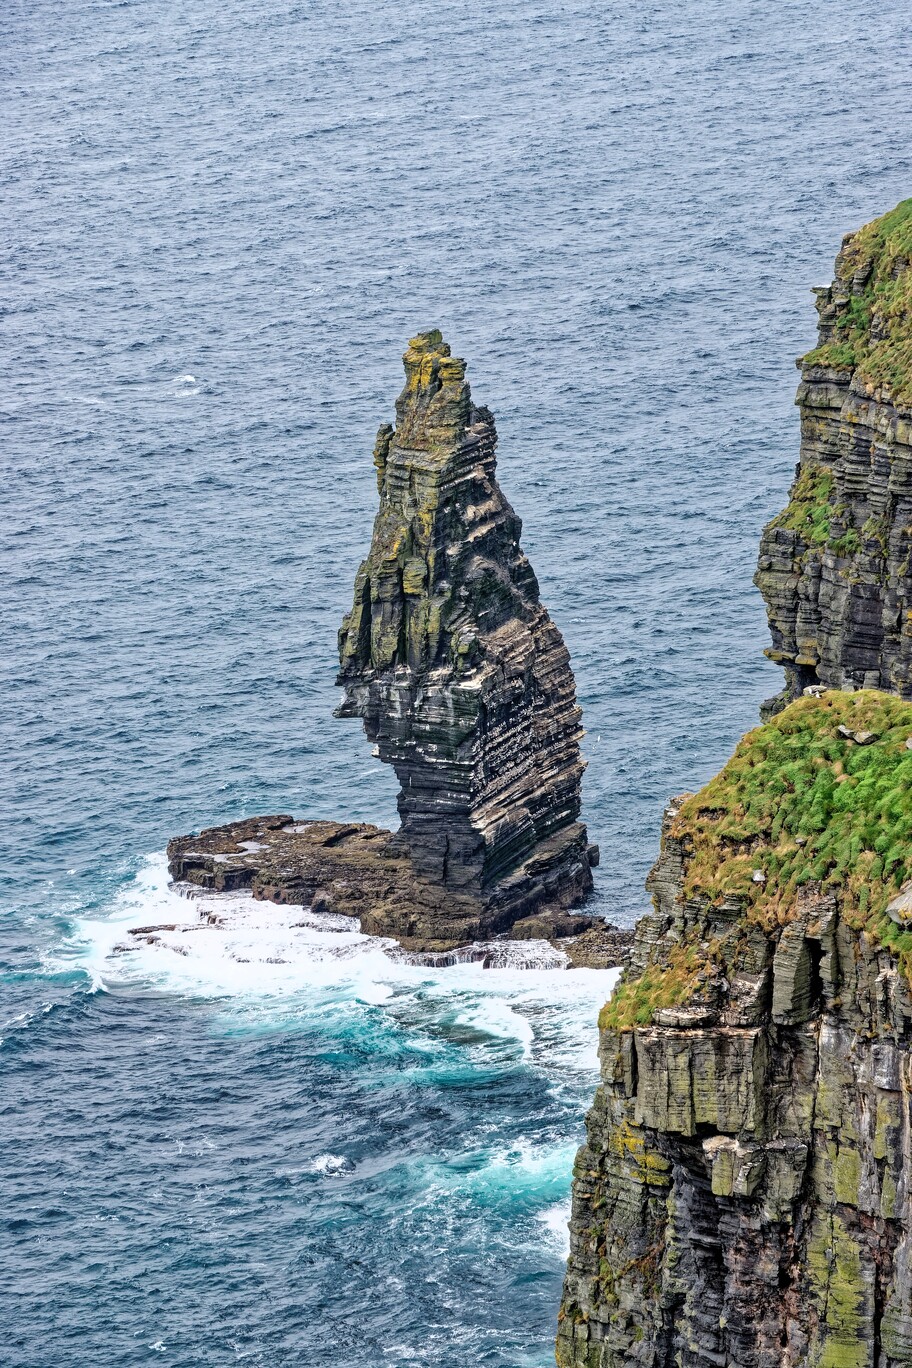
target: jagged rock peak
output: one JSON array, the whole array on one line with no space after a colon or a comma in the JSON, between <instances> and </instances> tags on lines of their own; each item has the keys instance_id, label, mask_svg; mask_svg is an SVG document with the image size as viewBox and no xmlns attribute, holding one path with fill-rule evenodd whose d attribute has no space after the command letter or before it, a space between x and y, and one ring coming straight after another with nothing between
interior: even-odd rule
<instances>
[{"instance_id":1,"label":"jagged rock peak","mask_svg":"<svg viewBox=\"0 0 912 1368\"><path fill-rule=\"evenodd\" d=\"M401 839L421 876L450 894L451 916L486 932L545 906L564 907L584 896L591 884L584 828L579 824L582 733L568 651L540 599L538 582L520 545L521 522L499 488L495 474L496 428L489 410L473 406L462 360L453 357L438 330L413 337L404 356L406 384L396 403L396 427L381 426L374 450L380 500L369 553L356 575L353 607L340 629L340 683L346 692L338 715L362 717L369 738L400 778ZM440 912L427 925L391 928L391 935L443 935Z\"/></svg>"},{"instance_id":2,"label":"jagged rock peak","mask_svg":"<svg viewBox=\"0 0 912 1368\"><path fill-rule=\"evenodd\" d=\"M397 428L399 444L422 449L437 447L443 455L450 443L459 441L463 430L469 421L471 408L469 386L465 382L466 363L462 359L452 357L449 345L445 343L439 330L433 329L412 338L403 359L406 373L406 384L396 403ZM382 428L381 432L393 433L391 428Z\"/></svg>"},{"instance_id":3,"label":"jagged rock peak","mask_svg":"<svg viewBox=\"0 0 912 1368\"><path fill-rule=\"evenodd\" d=\"M788 506L764 530L755 580L766 602L772 638L768 656L785 668L785 690L763 707L768 717L810 685L879 688L912 698L912 226L912 199L892 211L842 240L832 286L815 291L819 318L819 345L799 360L802 376L796 399L801 415L801 450Z\"/></svg>"}]
</instances>

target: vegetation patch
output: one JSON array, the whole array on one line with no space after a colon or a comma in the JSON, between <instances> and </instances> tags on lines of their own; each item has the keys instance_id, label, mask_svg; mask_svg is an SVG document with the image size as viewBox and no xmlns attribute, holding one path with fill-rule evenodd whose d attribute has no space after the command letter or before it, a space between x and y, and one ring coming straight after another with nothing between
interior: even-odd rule
<instances>
[{"instance_id":1,"label":"vegetation patch","mask_svg":"<svg viewBox=\"0 0 912 1368\"><path fill-rule=\"evenodd\" d=\"M838 556L849 556L862 549L862 538L877 541L882 553L886 554L889 525L884 518L869 518L860 532L854 527L847 527L839 537L833 535L832 524L834 517L844 521L852 512L844 503L836 504L834 497L835 480L832 469L819 465L803 465L790 491L788 506L772 520L767 529L784 528L799 535L807 548L827 546Z\"/></svg>"},{"instance_id":2,"label":"vegetation patch","mask_svg":"<svg viewBox=\"0 0 912 1368\"><path fill-rule=\"evenodd\" d=\"M807 544L821 545L827 542L830 534L830 523L834 511L831 501L834 480L832 471L821 465L803 465L790 492L788 505L770 524L770 528L784 528L798 533Z\"/></svg>"},{"instance_id":3,"label":"vegetation patch","mask_svg":"<svg viewBox=\"0 0 912 1368\"><path fill-rule=\"evenodd\" d=\"M837 1215L818 1219L812 1230L807 1252L808 1281L821 1318L813 1361L817 1368L863 1368L870 1361L867 1344L870 1316L858 1245Z\"/></svg>"},{"instance_id":4,"label":"vegetation patch","mask_svg":"<svg viewBox=\"0 0 912 1368\"><path fill-rule=\"evenodd\" d=\"M912 875L912 754L905 742L912 734L912 704L876 690L837 692L797 700L768 723L745 735L726 767L698 793L683 804L672 830L688 851L684 893L687 898L704 897L715 903L733 895L744 899L748 917L770 930L790 920L799 887L813 881L838 893L843 916L855 927L868 929L898 954L912 979L912 934L901 931L885 913L885 907ZM855 734L872 733L874 740L862 745L839 732L840 725Z\"/></svg>"},{"instance_id":5,"label":"vegetation patch","mask_svg":"<svg viewBox=\"0 0 912 1368\"><path fill-rule=\"evenodd\" d=\"M903 201L894 210L860 229L843 248L837 261L837 278L849 295L839 312L831 340L801 358L802 364L857 370L860 378L876 387L887 386L893 401L907 406L912 404L912 222L912 199Z\"/></svg>"},{"instance_id":6,"label":"vegetation patch","mask_svg":"<svg viewBox=\"0 0 912 1368\"><path fill-rule=\"evenodd\" d=\"M665 964L650 966L637 978L624 977L618 984L611 998L601 1010L599 1017L599 1029L627 1030L650 1024L655 1011L661 1008L679 1006L687 1002L692 994L701 968L705 964L706 952L699 959L694 947L677 946L672 948Z\"/></svg>"}]
</instances>

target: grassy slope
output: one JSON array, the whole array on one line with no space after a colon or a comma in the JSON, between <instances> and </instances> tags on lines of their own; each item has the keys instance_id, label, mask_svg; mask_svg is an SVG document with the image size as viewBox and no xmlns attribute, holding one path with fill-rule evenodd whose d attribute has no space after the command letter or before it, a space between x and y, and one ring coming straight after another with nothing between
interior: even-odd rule
<instances>
[{"instance_id":1,"label":"grassy slope","mask_svg":"<svg viewBox=\"0 0 912 1368\"><path fill-rule=\"evenodd\" d=\"M912 980L912 934L901 932L885 914L886 905L912 875L912 751L904 745L912 733L912 704L888 694L869 690L850 693L831 691L818 698L802 698L743 738L726 767L682 807L672 829L688 853L683 896L717 902L733 894L745 900L745 917L772 932L793 915L798 887L813 880L837 894L842 916L895 951ZM602 1014L602 1025L623 1029L648 1022L657 1007L678 1005L687 1000L708 952L681 947L638 979L623 982ZM872 744L860 745L838 734L839 725L876 734Z\"/></svg>"}]
</instances>

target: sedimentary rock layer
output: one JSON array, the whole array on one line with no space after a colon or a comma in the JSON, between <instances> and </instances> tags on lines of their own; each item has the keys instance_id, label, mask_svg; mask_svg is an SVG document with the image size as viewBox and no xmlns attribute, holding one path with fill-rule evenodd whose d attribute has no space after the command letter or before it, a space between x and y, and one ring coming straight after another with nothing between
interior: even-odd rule
<instances>
[{"instance_id":1,"label":"sedimentary rock layer","mask_svg":"<svg viewBox=\"0 0 912 1368\"><path fill-rule=\"evenodd\" d=\"M756 581L768 604L774 658L785 667L786 687L763 708L766 724L745 736L725 769L699 793L676 801L665 815L659 860L648 879L655 910L638 924L629 967L600 1020L602 1077L575 1169L571 1246L558 1335L558 1361L562 1368L895 1368L912 1362L912 704L912 479L912 200L844 241L833 286L818 293L821 344L801 362L801 458L788 507L764 531Z\"/></svg>"},{"instance_id":2,"label":"sedimentary rock layer","mask_svg":"<svg viewBox=\"0 0 912 1368\"><path fill-rule=\"evenodd\" d=\"M800 361L802 376L796 400L801 413L800 459L788 507L764 530L756 582L766 601L773 642L767 654L786 669L785 691L767 704L767 714L815 683L838 687L874 687L912 696L912 334L912 200L844 240L832 286L816 291L820 345Z\"/></svg>"},{"instance_id":3,"label":"sedimentary rock layer","mask_svg":"<svg viewBox=\"0 0 912 1368\"><path fill-rule=\"evenodd\" d=\"M242 820L172 840L167 848L171 876L180 883L216 893L245 890L257 899L355 918L364 934L386 934L387 925L401 915L402 908L432 906L436 896L444 906L445 893L424 881L392 833L369 824L314 820L297 821L288 813ZM634 935L590 915L552 907L514 922L507 936L513 940L548 940L565 955L568 967L604 968L626 964ZM464 943L452 938L399 937L404 949L423 955L448 954Z\"/></svg>"},{"instance_id":4,"label":"sedimentary rock layer","mask_svg":"<svg viewBox=\"0 0 912 1368\"><path fill-rule=\"evenodd\" d=\"M582 771L580 715L566 646L540 599L538 582L519 544L521 523L498 486L495 471L496 430L491 412L472 404L463 361L455 359L437 331L414 338L405 355L406 385L396 404L396 428L381 427L374 452L380 502L369 553L356 577L353 607L340 632L340 683L346 692L338 715L360 717L382 760L394 765L400 783L398 848L407 853L421 879L444 895L431 906L412 903L383 917L389 935L433 937L488 935L539 909L571 906L592 887L585 828L578 822Z\"/></svg>"}]
</instances>

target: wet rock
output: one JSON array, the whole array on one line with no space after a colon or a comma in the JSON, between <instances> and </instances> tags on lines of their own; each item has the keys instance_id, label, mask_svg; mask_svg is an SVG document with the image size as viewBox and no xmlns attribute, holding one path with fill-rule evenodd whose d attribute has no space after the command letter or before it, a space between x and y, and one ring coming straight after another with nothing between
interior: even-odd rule
<instances>
[{"instance_id":1,"label":"wet rock","mask_svg":"<svg viewBox=\"0 0 912 1368\"><path fill-rule=\"evenodd\" d=\"M569 967L602 969L624 967L628 964L634 939L634 930L614 927L608 923L596 921L580 934L572 938L553 942L568 957Z\"/></svg>"},{"instance_id":2,"label":"wet rock","mask_svg":"<svg viewBox=\"0 0 912 1368\"><path fill-rule=\"evenodd\" d=\"M577 936L586 931L593 925L593 918L588 915L559 912L543 913L517 920L508 933L511 940L538 939L549 940Z\"/></svg>"}]
</instances>

